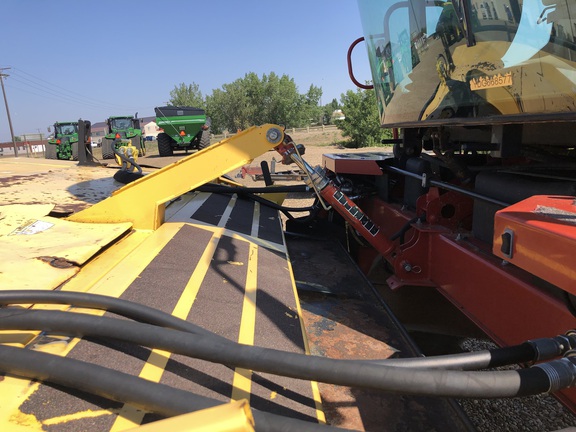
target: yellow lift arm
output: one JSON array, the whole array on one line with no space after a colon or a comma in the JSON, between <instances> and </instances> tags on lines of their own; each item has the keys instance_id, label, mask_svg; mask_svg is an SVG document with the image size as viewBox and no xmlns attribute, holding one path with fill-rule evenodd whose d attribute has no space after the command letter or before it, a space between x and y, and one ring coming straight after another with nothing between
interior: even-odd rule
<instances>
[{"instance_id":1,"label":"yellow lift arm","mask_svg":"<svg viewBox=\"0 0 576 432\"><path fill-rule=\"evenodd\" d=\"M156 172L147 175L117 190L108 198L84 210L69 216L67 220L76 222L105 223L131 222L136 230L154 230L161 226L164 221L165 204L170 201L204 184L209 181L251 162L255 158L281 144L284 140L283 128L277 125L267 124L252 127L230 138L219 142L201 151L184 158Z\"/></svg>"}]
</instances>

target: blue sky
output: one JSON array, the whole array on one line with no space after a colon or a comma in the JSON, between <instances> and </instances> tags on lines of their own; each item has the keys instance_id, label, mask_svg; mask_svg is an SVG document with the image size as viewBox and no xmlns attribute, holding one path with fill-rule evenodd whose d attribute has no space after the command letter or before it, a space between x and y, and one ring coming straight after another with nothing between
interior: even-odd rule
<instances>
[{"instance_id":1,"label":"blue sky","mask_svg":"<svg viewBox=\"0 0 576 432\"><path fill-rule=\"evenodd\" d=\"M235 1L231 0L142 0L137 2L129 0L3 0L0 12L0 68L12 68L3 72L11 76L4 80L15 135L43 132L54 122L82 119L98 122L109 116L139 113L139 116L154 116L154 107L166 104L172 89L180 83L197 83L204 95L251 72L285 74L294 79L301 94L313 84L323 89L322 104L326 103L355 87L348 77L346 54L351 43L363 34L356 1L350 0ZM360 83L371 79L365 47L360 43L353 52L354 72ZM10 136L4 104L0 102L0 142L9 141Z\"/></svg>"}]
</instances>

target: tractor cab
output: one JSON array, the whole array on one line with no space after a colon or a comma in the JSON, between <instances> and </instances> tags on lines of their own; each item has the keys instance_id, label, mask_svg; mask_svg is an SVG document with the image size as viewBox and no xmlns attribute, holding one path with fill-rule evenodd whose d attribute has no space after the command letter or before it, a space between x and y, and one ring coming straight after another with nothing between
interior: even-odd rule
<instances>
[{"instance_id":1,"label":"tractor cab","mask_svg":"<svg viewBox=\"0 0 576 432\"><path fill-rule=\"evenodd\" d=\"M134 123L134 119L131 117L112 117L108 119L109 131L110 133L117 132L124 132L130 129L135 129Z\"/></svg>"},{"instance_id":2,"label":"tractor cab","mask_svg":"<svg viewBox=\"0 0 576 432\"><path fill-rule=\"evenodd\" d=\"M76 122L72 122L70 123L57 123L54 125L55 133L55 138L57 138L63 136L77 134L78 132L78 123Z\"/></svg>"}]
</instances>

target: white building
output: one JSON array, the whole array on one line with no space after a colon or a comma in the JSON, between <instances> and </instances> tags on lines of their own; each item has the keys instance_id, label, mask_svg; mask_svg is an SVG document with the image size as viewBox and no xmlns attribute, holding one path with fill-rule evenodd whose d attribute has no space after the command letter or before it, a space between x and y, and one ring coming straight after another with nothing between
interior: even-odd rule
<instances>
[{"instance_id":1,"label":"white building","mask_svg":"<svg viewBox=\"0 0 576 432\"><path fill-rule=\"evenodd\" d=\"M142 127L143 135L146 139L151 140L156 140L158 134L161 130L157 125L155 121L150 121L140 126Z\"/></svg>"}]
</instances>

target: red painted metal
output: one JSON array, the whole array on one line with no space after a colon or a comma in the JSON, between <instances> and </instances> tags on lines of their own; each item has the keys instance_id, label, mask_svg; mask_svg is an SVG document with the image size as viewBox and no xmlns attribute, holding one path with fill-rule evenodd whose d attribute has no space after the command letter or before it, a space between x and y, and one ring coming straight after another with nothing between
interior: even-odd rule
<instances>
[{"instance_id":1,"label":"red painted metal","mask_svg":"<svg viewBox=\"0 0 576 432\"><path fill-rule=\"evenodd\" d=\"M320 192L321 196L357 231L374 247L384 256L388 254L394 249L395 245L358 207L353 201L344 194L332 183L328 183Z\"/></svg>"},{"instance_id":2,"label":"red painted metal","mask_svg":"<svg viewBox=\"0 0 576 432\"><path fill-rule=\"evenodd\" d=\"M395 273L387 282L391 288L418 286L431 286L437 289L497 343L503 346L515 345L531 339L556 336L576 327L576 318L571 314L563 300L562 290L533 276L537 275L562 287L567 286L569 292L575 292L572 254L576 249L576 234L574 198L537 197L509 207L498 214L495 233L497 238L505 227L511 227L519 234L513 254L525 270L493 254L489 245L468 237L473 203L471 199L449 192L444 194L432 187L429 192L417 200L417 210L411 210L375 197L368 197L357 204L363 212L378 226L383 236L390 238L418 215L426 214L426 223L413 222L405 232L403 242L397 240L392 247L385 249L365 236L375 249L360 248L356 257L362 270L367 273L382 255L393 267ZM576 412L576 388L561 392L558 396L570 409ZM548 207L562 210L564 216L570 218L569 222L561 223L545 214ZM536 214L536 208L545 210ZM553 275L558 267L559 275Z\"/></svg>"},{"instance_id":3,"label":"red painted metal","mask_svg":"<svg viewBox=\"0 0 576 432\"><path fill-rule=\"evenodd\" d=\"M560 297L560 290L540 286L531 274L493 255L487 247L441 226L412 224L408 240L389 255L396 274L386 281L390 287L408 289L412 286L434 286L460 310L499 345L506 346L517 344L530 339L555 336L576 327L576 318L570 313ZM412 218L415 213L402 210L381 200L371 199L369 205L362 207L372 219L381 226L401 226ZM373 264L379 254L364 249L358 255L359 267L366 272ZM570 409L576 412L576 389L569 389L557 395Z\"/></svg>"},{"instance_id":4,"label":"red painted metal","mask_svg":"<svg viewBox=\"0 0 576 432\"><path fill-rule=\"evenodd\" d=\"M576 206L574 197L542 196L534 196L510 206L496 213L495 219L494 242L493 253L541 278L571 293L576 295L576 271L574 256L576 249ZM512 254L508 256L502 252L503 234L512 237Z\"/></svg>"},{"instance_id":5,"label":"red painted metal","mask_svg":"<svg viewBox=\"0 0 576 432\"><path fill-rule=\"evenodd\" d=\"M365 40L364 37L360 37L353 42L349 48L347 54L347 60L349 76L352 81L356 86L360 88L369 90L374 88L374 85L368 85L360 83L355 77L353 71L352 62L351 58L354 47L359 43Z\"/></svg>"},{"instance_id":6,"label":"red painted metal","mask_svg":"<svg viewBox=\"0 0 576 432\"><path fill-rule=\"evenodd\" d=\"M390 156L383 153L367 152L362 153L332 154L323 154L323 166L329 170L341 174L356 174L360 172L366 175L373 175L380 176L383 174L381 169L377 162L382 161L390 157Z\"/></svg>"},{"instance_id":7,"label":"red painted metal","mask_svg":"<svg viewBox=\"0 0 576 432\"><path fill-rule=\"evenodd\" d=\"M560 290L551 290L539 285L533 275L493 255L487 245L466 238L466 234L458 233L439 225L413 223L404 244L398 245L388 257L395 270L392 288L414 285L426 285L435 286L499 344L506 345L515 344L531 338L552 336L562 333L576 326L576 319L569 312L559 296ZM360 205L370 218L383 229L384 234L391 235L413 217L415 213L374 198ZM369 269L376 255L363 251L358 260L372 260L360 263L360 268Z\"/></svg>"}]
</instances>

